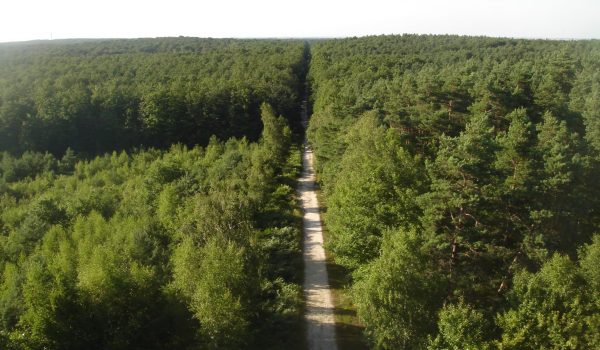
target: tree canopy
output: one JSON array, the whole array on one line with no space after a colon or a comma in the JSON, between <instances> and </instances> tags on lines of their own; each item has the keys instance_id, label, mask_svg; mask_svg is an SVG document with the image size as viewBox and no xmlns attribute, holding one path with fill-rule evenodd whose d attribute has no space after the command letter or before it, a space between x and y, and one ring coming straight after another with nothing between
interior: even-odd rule
<instances>
[{"instance_id":1,"label":"tree canopy","mask_svg":"<svg viewBox=\"0 0 600 350\"><path fill-rule=\"evenodd\" d=\"M521 40L474 37L401 35L315 41L311 48L310 80L314 113L307 132L314 149L319 180L328 206L324 221L330 233L329 247L338 262L352 271L354 302L372 345L380 349L595 348L598 334L597 303L592 295L600 295L599 287L588 284L580 266L587 259L578 253L600 230L597 177L600 161L597 145L597 97L600 45L598 41Z\"/></svg>"},{"instance_id":2,"label":"tree canopy","mask_svg":"<svg viewBox=\"0 0 600 350\"><path fill-rule=\"evenodd\" d=\"M298 145L292 139L291 127L296 127L305 61L305 45L299 41L247 41L179 38L173 39L89 41L40 44L0 45L0 184L0 349L266 349L301 344L301 279L300 222L295 211L293 184L300 161Z\"/></svg>"}]
</instances>

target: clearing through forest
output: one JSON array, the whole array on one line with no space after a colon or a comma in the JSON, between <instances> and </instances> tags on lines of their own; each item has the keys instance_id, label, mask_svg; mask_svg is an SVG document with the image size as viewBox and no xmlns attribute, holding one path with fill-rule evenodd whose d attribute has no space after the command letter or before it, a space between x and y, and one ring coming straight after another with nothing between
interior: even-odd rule
<instances>
[{"instance_id":1,"label":"clearing through forest","mask_svg":"<svg viewBox=\"0 0 600 350\"><path fill-rule=\"evenodd\" d=\"M337 350L335 331L334 308L328 278L325 253L323 245L323 237L318 202L316 194L315 177L313 165L313 153L305 140L302 154L303 164L302 174L298 184L298 192L300 196L303 213L303 231L304 239L303 249L304 271L304 282L303 287L306 304L305 316L307 323L308 350ZM302 107L302 122L306 130L308 119L307 104L305 100Z\"/></svg>"}]
</instances>

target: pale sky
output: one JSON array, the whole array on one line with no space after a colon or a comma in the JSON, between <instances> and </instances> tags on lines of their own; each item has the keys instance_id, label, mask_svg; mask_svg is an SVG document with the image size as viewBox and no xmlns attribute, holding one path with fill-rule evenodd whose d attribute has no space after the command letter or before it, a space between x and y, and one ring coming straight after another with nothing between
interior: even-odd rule
<instances>
[{"instance_id":1,"label":"pale sky","mask_svg":"<svg viewBox=\"0 0 600 350\"><path fill-rule=\"evenodd\" d=\"M124 38L165 36L228 37L340 37L385 34L417 33L422 34L451 34L538 38L600 38L600 0L389 0L347 0L343 1L309 0L288 1L284 0L169 0L165 1L151 0L0 0L0 42L58 38Z\"/></svg>"}]
</instances>

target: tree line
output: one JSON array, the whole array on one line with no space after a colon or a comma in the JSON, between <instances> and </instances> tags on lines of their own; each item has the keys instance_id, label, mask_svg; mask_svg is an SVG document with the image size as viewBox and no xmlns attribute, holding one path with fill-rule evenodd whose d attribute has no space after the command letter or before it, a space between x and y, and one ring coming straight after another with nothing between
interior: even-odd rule
<instances>
[{"instance_id":1,"label":"tree line","mask_svg":"<svg viewBox=\"0 0 600 350\"><path fill-rule=\"evenodd\" d=\"M596 41L562 41L403 35L317 41L312 45L309 77L314 111L307 133L315 151L317 169L327 204L325 223L331 235L329 246L337 262L348 268L352 277L351 292L367 337L375 349L525 349L541 348L588 349L600 347L599 280L600 225L597 176L599 172L600 43Z\"/></svg>"},{"instance_id":2,"label":"tree line","mask_svg":"<svg viewBox=\"0 0 600 350\"><path fill-rule=\"evenodd\" d=\"M268 105L263 105L264 130L258 143L236 138L222 143L213 138L208 146L189 148L178 143L167 150L150 149L133 152L115 152L88 160L79 160L70 153L58 161L49 155L16 159L4 153L1 174L6 176L11 168L32 158L45 166L31 166L28 174L21 170L19 179L12 178L0 188L0 272L0 345L4 349L208 349L265 348L298 342L295 329L301 328L301 261L299 220L294 212L293 183L298 172L299 150L290 151L290 130L284 118L277 117Z\"/></svg>"},{"instance_id":3,"label":"tree line","mask_svg":"<svg viewBox=\"0 0 600 350\"><path fill-rule=\"evenodd\" d=\"M0 46L0 255L0 349L264 349L302 346L302 319L300 222L294 199L294 187L300 164L300 151L292 132L298 115L302 76L306 70L304 43L296 41L253 41L176 38L170 39L67 42Z\"/></svg>"},{"instance_id":4,"label":"tree line","mask_svg":"<svg viewBox=\"0 0 600 350\"><path fill-rule=\"evenodd\" d=\"M93 156L100 153L137 147L168 147L173 143L183 143L189 146L206 145L213 134L222 139L244 136L255 142L260 136L260 104L266 102L291 121L297 116L303 77L306 71L305 44L301 41L265 40L224 40L185 38L102 40L78 42L62 41L43 43L0 44L0 149L19 154L28 151L49 152L60 158L67 148Z\"/></svg>"},{"instance_id":5,"label":"tree line","mask_svg":"<svg viewBox=\"0 0 600 350\"><path fill-rule=\"evenodd\" d=\"M312 41L310 49L303 41L174 38L123 40L82 40L0 45L0 347L10 349L204 349L275 348L301 346L300 230L293 188L300 161L296 137L304 77L308 73L313 114L308 131L327 208L324 220L330 234L329 251L350 272L352 297L372 347L384 349L600 348L599 202L597 178L600 161L600 42L596 41L519 40L476 37L403 35Z\"/></svg>"}]
</instances>

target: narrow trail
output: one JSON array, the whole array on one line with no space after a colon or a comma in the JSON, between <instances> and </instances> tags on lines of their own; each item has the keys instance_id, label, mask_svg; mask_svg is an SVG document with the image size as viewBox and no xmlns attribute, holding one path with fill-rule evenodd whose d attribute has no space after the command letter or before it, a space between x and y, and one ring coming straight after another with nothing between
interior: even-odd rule
<instances>
[{"instance_id":1,"label":"narrow trail","mask_svg":"<svg viewBox=\"0 0 600 350\"><path fill-rule=\"evenodd\" d=\"M309 350L337 350L335 331L334 311L328 277L325 252L323 246L323 237L318 202L316 194L315 177L313 166L313 153L305 140L302 157L303 161L303 169L297 190L300 196L303 213L303 229L304 241L303 248L304 272L304 280L303 287L306 304L305 316L307 324L307 342ZM302 123L305 129L308 123L307 102L303 100L302 113Z\"/></svg>"}]
</instances>

